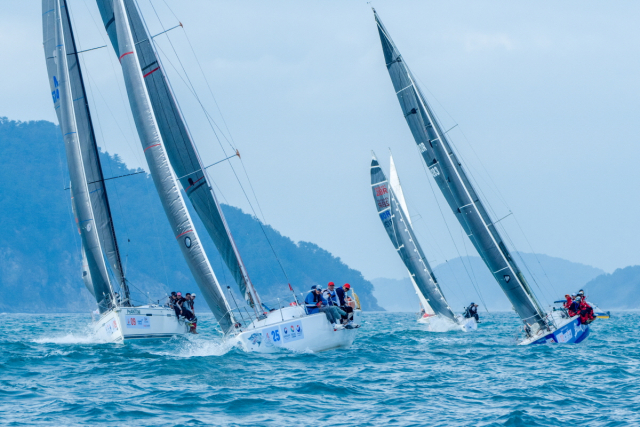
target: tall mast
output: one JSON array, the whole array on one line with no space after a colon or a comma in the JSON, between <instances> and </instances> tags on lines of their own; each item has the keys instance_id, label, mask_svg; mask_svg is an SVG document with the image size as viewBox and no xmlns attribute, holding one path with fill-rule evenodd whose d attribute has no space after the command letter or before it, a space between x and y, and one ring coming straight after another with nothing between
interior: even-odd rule
<instances>
[{"instance_id":1,"label":"tall mast","mask_svg":"<svg viewBox=\"0 0 640 427\"><path fill-rule=\"evenodd\" d=\"M374 14L378 28L386 64L405 118L411 130L420 153L453 212L485 263L523 321L535 331L546 326L544 313L512 256L504 244L503 240L456 157L447 138L415 81L412 74L374 9Z\"/></svg>"}]
</instances>

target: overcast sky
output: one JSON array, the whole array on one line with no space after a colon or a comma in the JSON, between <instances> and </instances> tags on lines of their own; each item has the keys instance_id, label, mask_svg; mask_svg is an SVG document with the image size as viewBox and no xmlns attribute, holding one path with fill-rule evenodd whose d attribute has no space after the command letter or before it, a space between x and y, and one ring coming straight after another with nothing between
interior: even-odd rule
<instances>
[{"instance_id":1,"label":"overcast sky","mask_svg":"<svg viewBox=\"0 0 640 427\"><path fill-rule=\"evenodd\" d=\"M376 214L369 183L370 150L374 150L388 171L388 147L392 150L418 236L432 265L474 251L451 213L424 170L387 73L373 16L366 1L268 1L152 0L158 19L149 0L138 0L152 32L157 33L182 21L184 26L156 38L165 66L205 164L214 163L237 146L267 222L289 237L319 244L371 279L378 277L400 278L407 275ZM542 253L611 270L640 262L639 135L640 63L640 2L388 1L372 2L446 128L459 125L448 133L497 218L515 213L501 221L517 249ZM0 115L19 120L56 120L50 99L42 43L40 1L3 0L0 21L1 94ZM108 151L120 154L130 167L146 167L128 107L118 63L111 47L82 54L100 145ZM69 0L81 50L108 44L95 1ZM224 201L252 212L228 163L209 168ZM232 142L216 138L201 108L184 81L190 81L205 108ZM252 193L238 159L231 160L248 195Z\"/></svg>"}]
</instances>

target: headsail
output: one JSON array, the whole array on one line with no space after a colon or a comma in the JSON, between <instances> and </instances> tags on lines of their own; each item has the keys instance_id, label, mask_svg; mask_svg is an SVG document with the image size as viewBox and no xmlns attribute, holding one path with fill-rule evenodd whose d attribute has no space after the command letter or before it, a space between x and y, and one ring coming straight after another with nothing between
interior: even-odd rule
<instances>
[{"instance_id":1,"label":"headsail","mask_svg":"<svg viewBox=\"0 0 640 427\"><path fill-rule=\"evenodd\" d=\"M405 118L411 130L418 148L445 198L476 249L521 318L535 330L539 327L545 327L544 314L525 279L504 243L487 212L472 186L426 100L417 85L406 63L374 10L386 64Z\"/></svg>"},{"instance_id":2,"label":"headsail","mask_svg":"<svg viewBox=\"0 0 640 427\"><path fill-rule=\"evenodd\" d=\"M412 225L411 219L409 215L408 209L399 178L392 155L390 153L390 169L389 184L394 193L397 200L404 213L404 215L407 220L409 225ZM410 279L422 306L426 313L431 315L435 313L429 304L426 297L423 295L410 272Z\"/></svg>"},{"instance_id":3,"label":"headsail","mask_svg":"<svg viewBox=\"0 0 640 427\"><path fill-rule=\"evenodd\" d=\"M104 312L110 308L113 293L108 275L99 235L99 228L104 225L98 222L104 220L99 202L97 208L93 204L94 200L89 189L80 137L74 109L74 102L62 18L66 13L66 7L62 8L59 0L44 0L42 4L43 8L43 34L45 55L52 97L58 117L64 141L71 184L72 201L77 218L84 252L95 296L100 312Z\"/></svg>"},{"instance_id":4,"label":"headsail","mask_svg":"<svg viewBox=\"0 0 640 427\"><path fill-rule=\"evenodd\" d=\"M393 189L388 186L387 180L375 156L371 163L371 182L373 195L380 218L394 246L420 291L424 296L435 313L456 321L455 316L443 295L412 229L404 210L400 205Z\"/></svg>"},{"instance_id":5,"label":"headsail","mask_svg":"<svg viewBox=\"0 0 640 427\"><path fill-rule=\"evenodd\" d=\"M183 117L165 74L148 30L134 0L123 0L127 14L130 29L136 48L139 63L164 145L172 166L181 184L239 287L242 295L257 312L262 313L262 304L248 274L207 176ZM101 15L112 44L119 56L118 41L119 34L114 25L114 13L111 0L97 0Z\"/></svg>"},{"instance_id":6,"label":"headsail","mask_svg":"<svg viewBox=\"0 0 640 427\"><path fill-rule=\"evenodd\" d=\"M117 40L116 51L121 52L119 56L133 117L152 177L167 217L187 263L206 301L225 333L233 328L233 322L230 313L230 309L219 285L194 227L177 183L170 166L165 148L144 82L144 77L138 65L137 47L132 36L123 0L114 0L114 27L117 31Z\"/></svg>"}]
</instances>

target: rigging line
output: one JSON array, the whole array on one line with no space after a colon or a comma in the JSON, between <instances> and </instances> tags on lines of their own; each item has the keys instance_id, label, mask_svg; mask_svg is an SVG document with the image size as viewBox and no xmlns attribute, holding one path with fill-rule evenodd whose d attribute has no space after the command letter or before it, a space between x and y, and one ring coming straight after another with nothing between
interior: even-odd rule
<instances>
[{"instance_id":1,"label":"rigging line","mask_svg":"<svg viewBox=\"0 0 640 427\"><path fill-rule=\"evenodd\" d=\"M416 144L416 148L420 155L421 160L420 162L427 177L428 182L433 195L446 227L459 258L462 258L460 252L451 232L440 205L439 201L436 196L431 182L431 178L427 172L426 167L421 154L419 151L419 148ZM473 280L464 262L462 264L472 285L478 296L484 305L485 310L488 312L488 308L485 301L481 294L477 285Z\"/></svg>"},{"instance_id":2,"label":"rigging line","mask_svg":"<svg viewBox=\"0 0 640 427\"><path fill-rule=\"evenodd\" d=\"M84 76L87 72L86 62L83 56L77 55L79 43L74 35L72 28L68 28L74 50L76 51L75 60L83 95L85 99L84 102L87 112L87 118L89 126L90 136L93 140L92 145L95 149L95 153L97 165L97 171L103 179L103 167L100 158L100 150L97 143L97 136L95 132L95 127L93 123L93 116L91 115L90 102L93 101L95 111L95 100L89 99L86 86L84 82ZM121 270L121 276L124 280L125 276L125 272L122 264L122 260L117 240L115 224L114 223L106 187L103 184L104 190L104 200L110 226L110 234L113 241L116 258L116 266L119 266ZM66 11L70 27L75 27L75 16L69 8L65 0ZM114 277L114 282L127 294L126 284L116 280L115 273L112 272ZM103 252L103 257L107 258L104 263L109 269L112 267L108 259L106 252ZM98 181L96 181L86 184L89 185ZM105 239L100 231L101 237ZM113 283L109 284L113 287ZM100 128L101 133L103 128ZM116 197L118 197L117 190Z\"/></svg>"},{"instance_id":3,"label":"rigging line","mask_svg":"<svg viewBox=\"0 0 640 427\"><path fill-rule=\"evenodd\" d=\"M200 70L204 78L206 84L221 117L231 141L227 138L225 134L208 112L197 93L193 84L190 79L170 38L167 33L167 38L176 57L191 87L191 91L196 98L206 116L208 116L209 123L213 122L220 132L222 136L233 149L234 149L235 142L220 108L215 97L197 56L182 24L179 25L183 28L183 30L188 43ZM266 218L262 209L251 180L249 177L247 170L242 159L240 157L240 162L250 187L254 199L261 215L262 222L266 224L267 223ZM164 31L164 26L151 0L150 3L161 26ZM242 188L242 185L232 165L230 165L236 177ZM177 17L165 1L164 3L177 20ZM257 215L252 205L251 208L257 218ZM225 149L221 146L224 154L227 155ZM170 63L171 63L166 54L165 56ZM247 199L250 205L252 203ZM233 146L231 143L233 141Z\"/></svg>"},{"instance_id":4,"label":"rigging line","mask_svg":"<svg viewBox=\"0 0 640 427\"><path fill-rule=\"evenodd\" d=\"M551 289L555 289L552 282L547 274L546 270L545 270L540 261L538 258L537 254L534 250L527 237L519 223L516 216L514 216L515 221L522 233L525 238L525 240L529 246L537 261L545 275L549 284L551 287Z\"/></svg>"},{"instance_id":5,"label":"rigging line","mask_svg":"<svg viewBox=\"0 0 640 427\"><path fill-rule=\"evenodd\" d=\"M525 267L527 271L532 278L534 283L542 295L548 300L546 302L548 305L549 301L552 301L556 299L552 297L555 293L552 287L551 292L551 299L547 293L547 289L543 289L536 279L536 277L531 270L528 265L524 260L521 253L519 251L515 251ZM507 237L511 246L515 247L509 235L507 233ZM505 231L503 226L502 228L504 232Z\"/></svg>"},{"instance_id":6,"label":"rigging line","mask_svg":"<svg viewBox=\"0 0 640 427\"><path fill-rule=\"evenodd\" d=\"M461 133L466 143L471 149L474 155L479 162L482 168L489 179L493 185L493 190L495 190L501 200L510 211L509 206L504 198L500 192L498 187L493 180L490 174L481 160L478 154L466 136L466 135L460 126L458 129ZM454 126L444 133L445 134L454 128L458 126L458 123L434 94L430 90L428 86L423 83L417 76L416 79L420 85L420 87L425 89L442 109L446 114L455 124ZM462 157L460 157L457 152L456 155L466 166L466 162L462 161ZM433 113L436 117L437 120L438 118L437 112L433 111ZM456 150L453 144L450 144L452 150Z\"/></svg>"},{"instance_id":7,"label":"rigging line","mask_svg":"<svg viewBox=\"0 0 640 427\"><path fill-rule=\"evenodd\" d=\"M135 175L143 173L146 173L146 171L140 171L132 173L131 173L113 177L103 179L90 182L87 183L88 185L96 183L103 182L119 178ZM65 188L65 190L71 189L70 188L70 187ZM109 165L109 166L111 170L111 165Z\"/></svg>"},{"instance_id":8,"label":"rigging line","mask_svg":"<svg viewBox=\"0 0 640 427\"><path fill-rule=\"evenodd\" d=\"M103 45L103 46L96 47L88 49L82 50L76 52L68 53L67 56L77 54L83 53L107 47L107 45ZM75 27L75 24L74 25Z\"/></svg>"},{"instance_id":9,"label":"rigging line","mask_svg":"<svg viewBox=\"0 0 640 427\"><path fill-rule=\"evenodd\" d=\"M183 26L183 32L191 50L202 75L207 86L210 94L214 102L231 140L230 142L227 138L227 142L231 145L233 141L232 149L236 144L220 108L216 98L214 95L208 80L204 72L198 57L188 36L186 29L185 30ZM179 19L167 3L166 0L163 0L164 3L169 10L179 22Z\"/></svg>"},{"instance_id":10,"label":"rigging line","mask_svg":"<svg viewBox=\"0 0 640 427\"><path fill-rule=\"evenodd\" d=\"M130 235L128 222L123 210L122 205L117 186L114 182L113 188L115 195L115 199L117 203L120 215L123 219L123 223L125 228L125 235L127 239L127 249L126 258L128 261L129 247L129 237ZM107 142L104 136L103 129L100 120L100 114L96 114L91 117L95 117L97 122L103 144L105 147L105 154L109 153L108 152ZM111 158L109 158L108 166L111 173L113 176L113 168ZM112 218L113 231L117 240L116 228L114 219ZM91 96L91 102L93 102L94 110L97 112L95 101ZM126 274L125 267L123 267L122 276L126 278ZM102 164L100 157L100 152L97 153L99 163ZM84 69L86 75L86 66L82 65ZM97 137L94 130L94 137L97 138ZM105 184L105 191L107 191Z\"/></svg>"},{"instance_id":11,"label":"rigging line","mask_svg":"<svg viewBox=\"0 0 640 427\"><path fill-rule=\"evenodd\" d=\"M107 60L111 67L113 77L118 90L120 101L122 105L123 111L129 111L129 105L125 102L121 85L121 82L114 66L114 57L110 55L107 48ZM99 92L102 99L114 120L124 139L139 165L145 165L147 162L142 161L137 152L132 146L130 141L120 127L119 121L115 119L115 117L101 93ZM100 37L105 44L109 46L109 42L105 38L104 33L106 32L104 26L99 26L85 0L83 3ZM132 114L125 114L129 128L129 134L135 134L132 124Z\"/></svg>"},{"instance_id":12,"label":"rigging line","mask_svg":"<svg viewBox=\"0 0 640 427\"><path fill-rule=\"evenodd\" d=\"M226 151L222 145L219 137L212 125L211 122L212 119L204 107L201 101L195 92L195 90L190 80L187 75L187 79L189 82L188 86L191 86L190 90L195 97L198 102L206 113L206 116L213 132L221 147L226 156ZM286 278L288 283L290 283L290 280L280 260L277 255L273 246L264 228L263 221L258 221L260 225L262 231L269 244L274 256L278 262L283 273ZM232 164L230 162L229 164L250 207L255 217L258 218L257 214L244 188ZM167 60L176 71L178 71L166 54L162 50L158 45L154 45L159 48L158 49L164 55ZM169 41L183 70L186 75L186 71L182 65L182 63L177 54L169 38ZM178 76L186 83L182 77L179 72L178 72ZM253 187L249 179L249 183L253 192ZM256 201L261 211L259 203L256 197ZM262 216L264 221L264 215L262 215ZM243 162L240 163L244 166ZM254 196L255 198L255 191ZM246 174L246 168L245 171Z\"/></svg>"},{"instance_id":13,"label":"rigging line","mask_svg":"<svg viewBox=\"0 0 640 427\"><path fill-rule=\"evenodd\" d=\"M221 133L231 147L233 149L238 147L235 141L222 112L208 80L193 46L188 35L183 26L183 32L194 57L212 98L231 141L228 140L222 131ZM247 171L242 158L240 162L246 177L257 205L262 217L262 222L267 223L264 213L262 209ZM167 3L166 0L162 0L169 10L179 22L179 19ZM210 115L207 111L206 115Z\"/></svg>"},{"instance_id":14,"label":"rigging line","mask_svg":"<svg viewBox=\"0 0 640 427\"><path fill-rule=\"evenodd\" d=\"M458 161L462 164L461 168L466 169L466 175L476 184L476 194L481 201L482 205L488 207L493 217L497 217L497 214L488 200L477 180L475 176L472 172L472 168L470 168L459 154L454 144L450 142L448 145ZM539 291L547 298L546 291L542 289L536 278L522 256L518 253L521 262L529 273ZM517 252L517 248L505 227L501 223L500 227L502 231L499 235L504 235L508 240L513 251ZM490 224L487 226L497 224L498 222L512 214L511 210L509 214ZM473 149L474 153L489 176L488 172ZM507 207L508 209L508 205L499 192L497 193ZM436 112L432 113L437 117ZM523 234L525 233L521 230Z\"/></svg>"}]
</instances>

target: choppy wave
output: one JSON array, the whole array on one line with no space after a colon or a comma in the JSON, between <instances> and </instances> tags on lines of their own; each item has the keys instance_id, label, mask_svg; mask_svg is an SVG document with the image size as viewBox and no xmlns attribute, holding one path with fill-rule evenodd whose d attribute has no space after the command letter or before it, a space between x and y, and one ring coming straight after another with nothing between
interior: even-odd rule
<instances>
[{"instance_id":1,"label":"choppy wave","mask_svg":"<svg viewBox=\"0 0 640 427\"><path fill-rule=\"evenodd\" d=\"M181 337L162 342L100 343L84 330L90 317L77 315L4 315L0 324L0 423L23 425L40 423L50 425L197 425L262 426L301 425L336 426L370 425L489 426L610 425L640 425L639 404L640 345L636 333L637 312L627 312L594 323L591 338L581 345L521 347L515 346L517 319L510 312L485 315L477 331L465 334L458 329L434 334L408 314L370 313L352 348L314 354L285 352L265 355L244 352L216 335L211 316L200 316L199 336Z\"/></svg>"}]
</instances>

